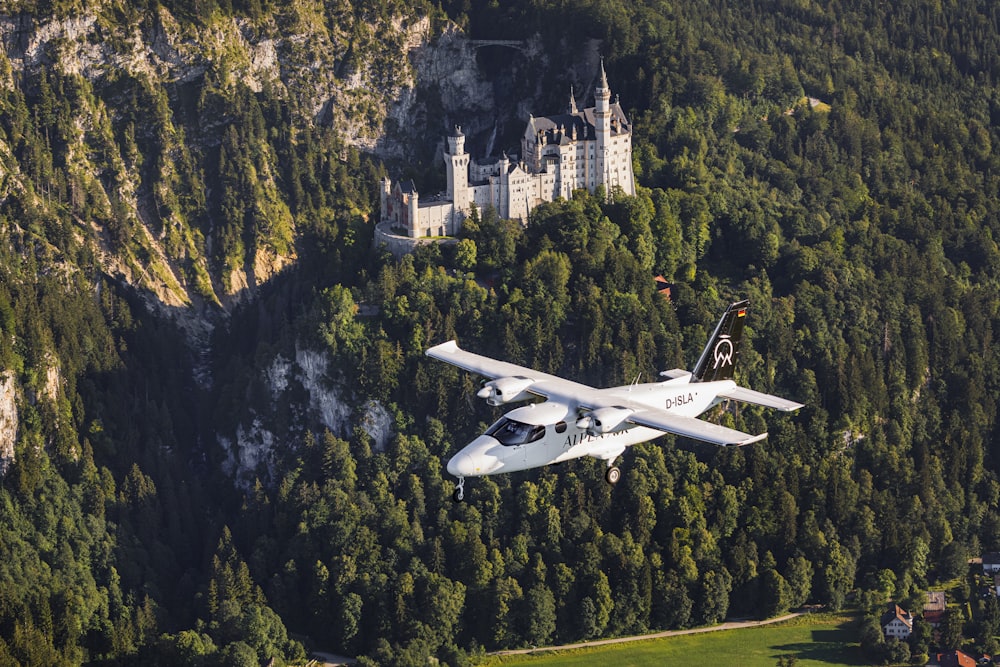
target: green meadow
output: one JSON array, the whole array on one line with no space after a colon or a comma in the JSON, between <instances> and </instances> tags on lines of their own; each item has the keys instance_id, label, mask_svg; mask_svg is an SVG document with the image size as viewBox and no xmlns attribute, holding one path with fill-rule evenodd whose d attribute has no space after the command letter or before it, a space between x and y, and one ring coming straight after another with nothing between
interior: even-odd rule
<instances>
[{"instance_id":1,"label":"green meadow","mask_svg":"<svg viewBox=\"0 0 1000 667\"><path fill-rule=\"evenodd\" d=\"M486 665L529 665L533 667L564 665L605 667L612 664L616 667L639 667L669 664L681 664L694 667L702 666L735 665L742 667L774 667L781 656L795 656L797 667L859 666L868 664L862 656L858 642L855 616L847 614L814 614L773 625L678 636L590 648L490 658Z\"/></svg>"}]
</instances>

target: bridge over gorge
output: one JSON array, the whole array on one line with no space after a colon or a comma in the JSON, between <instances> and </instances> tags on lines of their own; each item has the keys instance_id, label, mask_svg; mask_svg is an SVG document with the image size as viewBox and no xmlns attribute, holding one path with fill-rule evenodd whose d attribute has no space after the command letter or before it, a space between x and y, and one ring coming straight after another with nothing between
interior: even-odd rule
<instances>
[{"instance_id":1,"label":"bridge over gorge","mask_svg":"<svg viewBox=\"0 0 1000 667\"><path fill-rule=\"evenodd\" d=\"M469 42L474 48L478 48L486 46L499 46L513 48L524 51L527 48L525 42L520 40L470 40Z\"/></svg>"}]
</instances>

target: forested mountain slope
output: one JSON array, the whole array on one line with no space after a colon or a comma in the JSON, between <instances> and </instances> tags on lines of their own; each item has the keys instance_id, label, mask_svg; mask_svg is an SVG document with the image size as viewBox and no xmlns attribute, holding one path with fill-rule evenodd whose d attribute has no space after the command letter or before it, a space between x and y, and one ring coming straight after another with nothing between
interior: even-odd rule
<instances>
[{"instance_id":1,"label":"forested mountain slope","mask_svg":"<svg viewBox=\"0 0 1000 667\"><path fill-rule=\"evenodd\" d=\"M727 615L772 614L803 603L876 605L892 596L914 607L928 584L963 573L967 556L1000 547L1000 451L995 443L1000 364L991 344L998 321L998 10L991 3L611 2L396 3L200 2L160 3L0 2L0 382L0 664L247 664L302 661L305 643L386 664L464 663L481 650L711 623ZM442 461L499 414L476 400L474 379L422 356L426 346L457 336L464 347L595 384L621 383L692 362L723 305L740 296L752 299L741 383L808 403L791 417L743 407L711 418L770 438L745 449L717 449L666 437L626 454L620 486L606 487L599 461L469 482L470 503L454 506ZM370 248L379 175L411 176L428 192L444 175L434 151L440 135L456 122L513 149L518 114L560 111L570 87L588 92L595 47L635 127L637 197L578 197L539 208L527 228L478 213L460 244L395 260ZM994 654L998 614L971 591L966 636ZM470 49L462 36L525 40L521 50ZM675 282L672 302L654 293L655 272Z\"/></svg>"}]
</instances>

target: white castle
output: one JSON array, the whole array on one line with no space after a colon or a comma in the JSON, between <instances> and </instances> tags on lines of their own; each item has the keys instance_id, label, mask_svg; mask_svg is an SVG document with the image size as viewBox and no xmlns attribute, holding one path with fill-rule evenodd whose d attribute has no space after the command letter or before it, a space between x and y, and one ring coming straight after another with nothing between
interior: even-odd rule
<instances>
[{"instance_id":1,"label":"white castle","mask_svg":"<svg viewBox=\"0 0 1000 667\"><path fill-rule=\"evenodd\" d=\"M456 235L474 203L481 210L491 204L501 218L518 219L526 224L530 211L537 205L560 197L569 199L575 189L585 189L592 193L601 185L610 193L616 186L629 195L635 194L630 125L617 100L613 103L602 61L594 107L578 110L571 90L569 107L565 114L536 118L531 115L521 141L521 160L512 162L506 155L477 162L465 152L465 137L459 126L447 139L447 150L443 155L447 172L447 192L422 202L412 182L394 184L386 177L381 184L381 220L398 233L405 229L408 237L415 238Z\"/></svg>"}]
</instances>

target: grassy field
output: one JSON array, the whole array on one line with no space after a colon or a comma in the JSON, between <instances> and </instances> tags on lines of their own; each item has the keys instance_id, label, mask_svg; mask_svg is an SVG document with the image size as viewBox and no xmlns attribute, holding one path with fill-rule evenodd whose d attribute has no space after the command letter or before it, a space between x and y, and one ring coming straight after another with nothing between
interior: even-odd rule
<instances>
[{"instance_id":1,"label":"grassy field","mask_svg":"<svg viewBox=\"0 0 1000 667\"><path fill-rule=\"evenodd\" d=\"M534 667L563 665L605 667L638 667L680 663L691 667L729 665L744 667L774 667L779 657L786 655L796 656L798 667L858 666L867 664L860 651L856 629L856 617L848 614L815 614L774 625L681 636L577 650L491 658L485 665L527 665Z\"/></svg>"}]
</instances>

